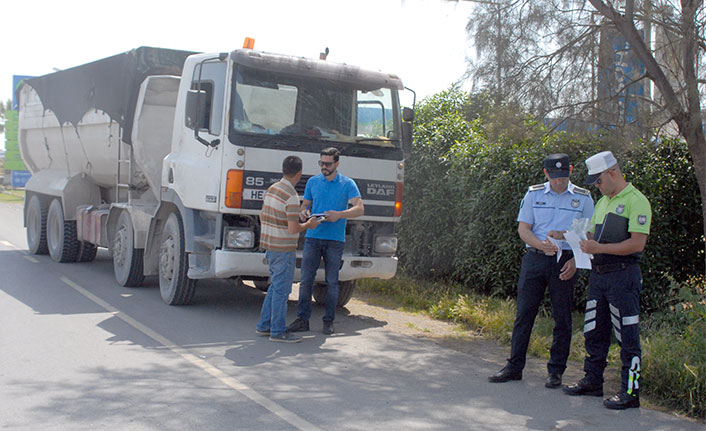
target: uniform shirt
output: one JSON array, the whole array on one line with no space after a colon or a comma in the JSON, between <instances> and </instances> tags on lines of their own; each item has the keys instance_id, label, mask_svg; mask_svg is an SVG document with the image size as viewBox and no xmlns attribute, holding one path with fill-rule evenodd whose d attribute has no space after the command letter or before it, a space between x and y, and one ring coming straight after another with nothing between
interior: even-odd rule
<instances>
[{"instance_id":1,"label":"uniform shirt","mask_svg":"<svg viewBox=\"0 0 706 431\"><path fill-rule=\"evenodd\" d=\"M569 182L566 191L559 195L552 190L549 182L530 186L522 201L517 220L532 225L532 231L539 240L544 241L551 230L562 231L569 230L574 219L581 218L591 219L594 209L594 204L589 191L576 186ZM566 250L572 249L565 241L561 247Z\"/></svg>"},{"instance_id":2,"label":"uniform shirt","mask_svg":"<svg viewBox=\"0 0 706 431\"><path fill-rule=\"evenodd\" d=\"M612 198L605 196L598 200L591 222L594 238L600 242L606 243L600 239L606 217L611 213L626 219L627 233L636 233L649 234L652 215L651 206L647 198L630 183L622 190L622 191ZM605 263L625 261L639 261L642 253L637 253L626 257L603 254L597 254L594 258L594 262L600 264ZM623 237L628 238L630 234L627 234Z\"/></svg>"},{"instance_id":3,"label":"uniform shirt","mask_svg":"<svg viewBox=\"0 0 706 431\"><path fill-rule=\"evenodd\" d=\"M294 187L288 180L283 178L278 182L271 185L266 191L260 216L261 224L260 248L266 250L278 252L296 251L299 235L298 233L289 233L288 228L288 221L299 221L299 197Z\"/></svg>"},{"instance_id":4,"label":"uniform shirt","mask_svg":"<svg viewBox=\"0 0 706 431\"><path fill-rule=\"evenodd\" d=\"M322 174L317 175L312 177L308 180L305 188L304 199L312 202L311 213L323 213L328 210L343 211L348 209L348 202L352 199L361 196L357 186L353 180L337 172L336 177L330 181ZM346 219L342 218L335 222L322 222L314 229L307 230L306 237L312 238L345 242Z\"/></svg>"}]
</instances>

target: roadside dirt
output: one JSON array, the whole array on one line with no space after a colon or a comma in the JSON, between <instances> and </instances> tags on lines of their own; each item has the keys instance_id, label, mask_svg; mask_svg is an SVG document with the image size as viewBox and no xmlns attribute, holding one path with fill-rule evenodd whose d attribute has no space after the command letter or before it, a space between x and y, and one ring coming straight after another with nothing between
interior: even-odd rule
<instances>
[{"instance_id":1,"label":"roadside dirt","mask_svg":"<svg viewBox=\"0 0 706 431\"><path fill-rule=\"evenodd\" d=\"M381 300L360 291L355 291L354 296L346 306L347 314L351 316L363 316L385 322L384 329L393 332L427 340L440 346L470 355L496 365L499 371L504 365L510 353L510 346L502 345L495 341L486 339L473 333L462 325L457 323L437 320L422 314L415 314L397 310L392 307L370 304ZM546 365L547 359L532 357L528 357L524 375L531 375L535 379L544 379L547 374ZM571 384L583 378L583 363L572 361L568 365L563 378L564 384ZM608 369L605 374L606 380L604 390L606 395L614 393L618 391L620 384L617 374L617 369Z\"/></svg>"}]
</instances>

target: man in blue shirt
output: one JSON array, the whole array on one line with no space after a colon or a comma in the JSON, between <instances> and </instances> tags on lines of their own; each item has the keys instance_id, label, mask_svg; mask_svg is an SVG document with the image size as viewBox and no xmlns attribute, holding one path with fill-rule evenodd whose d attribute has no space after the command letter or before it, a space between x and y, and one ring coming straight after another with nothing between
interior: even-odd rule
<instances>
[{"instance_id":1,"label":"man in blue shirt","mask_svg":"<svg viewBox=\"0 0 706 431\"><path fill-rule=\"evenodd\" d=\"M323 317L323 333L329 335L334 333L333 323L339 294L338 278L341 260L345 244L346 219L358 217L364 214L364 208L360 192L353 180L337 172L340 154L337 148L330 147L321 150L319 164L322 173L312 177L307 181L299 219L303 221L313 214L324 214L318 227L307 231L303 250L297 319L286 328L288 332L308 331L312 307L312 291L317 270L323 256L327 289L326 298L326 311ZM353 206L348 208L349 200Z\"/></svg>"},{"instance_id":2,"label":"man in blue shirt","mask_svg":"<svg viewBox=\"0 0 706 431\"><path fill-rule=\"evenodd\" d=\"M522 201L518 217L518 232L521 239L526 243L527 251L523 258L518 286L517 312L512 335L511 355L503 369L488 378L490 382L499 383L515 380L521 380L532 328L547 286L550 294L553 316L555 323L549 361L547 365L548 373L545 386L549 388L558 388L561 384L569 353L572 327L571 309L573 302L573 290L576 279L576 266L570 246L566 242L562 243L561 258L557 261L558 248L547 238L563 239L563 232L569 230L574 219L583 218L590 219L595 208L589 191L575 186L568 180L573 168L566 154L551 154L544 159L544 172L547 182L531 186Z\"/></svg>"}]
</instances>

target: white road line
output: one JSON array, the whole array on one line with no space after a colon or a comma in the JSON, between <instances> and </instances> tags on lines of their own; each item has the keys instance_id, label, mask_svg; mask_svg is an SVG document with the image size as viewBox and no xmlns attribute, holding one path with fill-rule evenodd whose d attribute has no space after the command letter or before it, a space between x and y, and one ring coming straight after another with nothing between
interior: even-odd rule
<instances>
[{"instance_id":1,"label":"white road line","mask_svg":"<svg viewBox=\"0 0 706 431\"><path fill-rule=\"evenodd\" d=\"M39 260L38 260L30 255L29 255L27 251L20 248L16 246L12 243L8 241L4 240L0 240L0 244L13 249L19 251L23 253L23 257L33 263L39 263Z\"/></svg>"},{"instance_id":2,"label":"white road line","mask_svg":"<svg viewBox=\"0 0 706 431\"><path fill-rule=\"evenodd\" d=\"M219 380L224 384L240 393L282 419L299 430L314 431L322 431L320 428L310 423L293 412L285 408L220 370L187 350L177 345L170 340L117 309L63 275L60 280L90 300L152 339L166 347L181 357Z\"/></svg>"}]
</instances>

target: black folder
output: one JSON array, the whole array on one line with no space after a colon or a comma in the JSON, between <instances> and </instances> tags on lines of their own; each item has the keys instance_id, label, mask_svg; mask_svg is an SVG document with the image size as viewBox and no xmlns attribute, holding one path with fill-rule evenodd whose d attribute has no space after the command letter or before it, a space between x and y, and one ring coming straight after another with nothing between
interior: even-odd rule
<instances>
[{"instance_id":1,"label":"black folder","mask_svg":"<svg viewBox=\"0 0 706 431\"><path fill-rule=\"evenodd\" d=\"M628 231L628 218L626 218L614 213L608 213L605 218L604 221L599 230L597 225L597 232L596 241L600 243L618 243L630 238L630 234Z\"/></svg>"}]
</instances>

